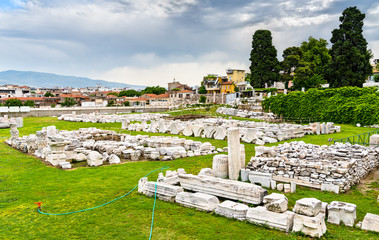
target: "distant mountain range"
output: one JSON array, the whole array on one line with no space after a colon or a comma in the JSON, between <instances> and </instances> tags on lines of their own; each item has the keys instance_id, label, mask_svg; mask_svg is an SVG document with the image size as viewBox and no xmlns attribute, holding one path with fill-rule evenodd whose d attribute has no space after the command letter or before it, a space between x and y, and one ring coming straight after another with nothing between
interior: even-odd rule
<instances>
[{"instance_id":1,"label":"distant mountain range","mask_svg":"<svg viewBox=\"0 0 379 240\"><path fill-rule=\"evenodd\" d=\"M128 87L134 89L143 89L147 86L124 84L125 83L112 82L101 80L94 80L89 78L83 77L68 76L58 75L50 73L46 73L29 71L21 71L10 70L6 71L0 72L0 85L10 84L15 85L24 85L32 87L44 87L48 88L57 87L71 87L75 88L94 87L99 84L106 87L113 88L123 88Z\"/></svg>"}]
</instances>

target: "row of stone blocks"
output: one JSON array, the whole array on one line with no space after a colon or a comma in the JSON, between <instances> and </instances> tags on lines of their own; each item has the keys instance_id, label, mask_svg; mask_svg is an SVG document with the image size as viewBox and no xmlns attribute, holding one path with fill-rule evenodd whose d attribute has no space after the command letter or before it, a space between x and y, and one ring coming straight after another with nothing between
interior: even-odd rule
<instances>
[{"instance_id":1,"label":"row of stone blocks","mask_svg":"<svg viewBox=\"0 0 379 240\"><path fill-rule=\"evenodd\" d=\"M189 187L183 183L183 176L192 178L193 174L186 174L183 169L177 171L166 173L166 179L161 175L157 182L148 182L146 177L140 180L138 190L143 193L149 196L154 196L155 191L159 199L172 202L176 202L184 206L195 208L200 210L214 212L217 214L243 221L246 220L252 223L260 225L265 225L283 231L301 232L312 237L321 237L326 231L325 218L328 214L328 222L335 224L343 223L348 226L353 226L356 218L356 206L352 204L334 201L330 204L324 203L314 198L304 198L296 201L293 211L288 211L288 199L282 194L274 193L263 197L261 202L255 204L264 203L264 206L259 206L254 208L250 208L245 204L227 200L221 203L216 196L227 198L233 197L226 189L224 193L221 193L219 184L228 189L231 192L239 192L240 189L230 182L240 182L221 179L212 182L209 176L196 176L203 179L204 184L210 184L214 188L199 188L200 192L192 193L184 192L184 189L189 190L194 190L194 187ZM379 215L367 214L362 225L362 229L369 230L378 231L379 219ZM245 200L235 199L247 203L252 202L246 198L241 198ZM181 187L172 185L172 184L181 183ZM200 183L194 183L195 186Z\"/></svg>"}]
</instances>

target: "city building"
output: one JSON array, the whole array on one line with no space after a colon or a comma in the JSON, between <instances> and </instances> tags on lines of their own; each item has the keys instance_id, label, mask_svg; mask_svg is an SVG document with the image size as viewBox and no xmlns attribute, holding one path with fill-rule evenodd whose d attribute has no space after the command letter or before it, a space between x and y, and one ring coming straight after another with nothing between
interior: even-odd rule
<instances>
[{"instance_id":1,"label":"city building","mask_svg":"<svg viewBox=\"0 0 379 240\"><path fill-rule=\"evenodd\" d=\"M245 81L245 70L237 69L232 69L228 68L226 71L228 80L229 81L236 83L242 82Z\"/></svg>"}]
</instances>

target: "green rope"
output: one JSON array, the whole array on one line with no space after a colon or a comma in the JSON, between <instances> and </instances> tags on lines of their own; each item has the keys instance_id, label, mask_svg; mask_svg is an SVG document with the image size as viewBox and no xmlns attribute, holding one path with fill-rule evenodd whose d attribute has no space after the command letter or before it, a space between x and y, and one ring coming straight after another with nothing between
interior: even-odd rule
<instances>
[{"instance_id":1,"label":"green rope","mask_svg":"<svg viewBox=\"0 0 379 240\"><path fill-rule=\"evenodd\" d=\"M156 199L157 187L157 183L155 183L155 188L154 203L152 213L152 219L151 224L150 235L149 240L151 240L152 236L153 227L154 219L154 215L156 203Z\"/></svg>"},{"instance_id":2,"label":"green rope","mask_svg":"<svg viewBox=\"0 0 379 240\"><path fill-rule=\"evenodd\" d=\"M90 208L75 211L63 213L52 213L42 212L40 208L38 208L38 212L45 215L53 215L55 216L72 214L82 212L91 210L102 207L120 199L127 196L135 190L138 186L138 184L135 186L134 186L132 190L131 190L127 193L121 196L103 204ZM156 169L150 172L143 177L145 177L149 176L152 173L161 170L162 173L163 171L163 169L167 169L170 167L165 166L158 169ZM156 197L154 201L153 215L154 217L154 213L155 203ZM156 193L156 187L155 189L155 195Z\"/></svg>"}]
</instances>

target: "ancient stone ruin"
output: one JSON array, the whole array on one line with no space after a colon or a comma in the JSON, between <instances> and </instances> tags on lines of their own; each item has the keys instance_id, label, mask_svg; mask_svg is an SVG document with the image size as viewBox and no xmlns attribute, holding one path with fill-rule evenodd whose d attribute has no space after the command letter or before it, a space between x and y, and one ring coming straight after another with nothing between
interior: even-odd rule
<instances>
[{"instance_id":1,"label":"ancient stone ruin","mask_svg":"<svg viewBox=\"0 0 379 240\"><path fill-rule=\"evenodd\" d=\"M297 200L292 212L288 207L288 198L283 194L273 193L268 196L266 190L259 186L251 183L246 183L234 180L230 180L212 176L214 173L212 169L208 168L200 171L199 175L187 174L183 168L176 171L166 171L166 175L160 172L157 182L149 182L146 177L140 179L138 189L139 192L148 196L154 196L156 190L157 197L162 200L171 202L175 202L183 206L197 209L203 211L216 213L216 214L241 221L246 220L251 223L265 226L287 232L299 232L312 237L320 237L324 235L326 231L325 218L329 222L338 225L342 223L348 226L353 226L356 219L356 206L353 204L333 201L329 204L321 201L315 198L305 198ZM379 232L379 216L368 213L365 218L362 224L362 229ZM249 206L246 204L253 204L258 206Z\"/></svg>"},{"instance_id":2,"label":"ancient stone ruin","mask_svg":"<svg viewBox=\"0 0 379 240\"><path fill-rule=\"evenodd\" d=\"M366 147L359 145L343 144L339 143L329 146L325 145L321 146L305 143L301 141L281 144L274 147L256 147L256 154L251 159L247 166L247 169L256 172L267 174L266 181L274 180L284 182L295 182L296 184L338 193L339 191L344 192L348 190L366 176L372 170L378 166L379 162L379 147Z\"/></svg>"},{"instance_id":3,"label":"ancient stone ruin","mask_svg":"<svg viewBox=\"0 0 379 240\"><path fill-rule=\"evenodd\" d=\"M223 140L227 138L227 132L229 128L239 128L240 138L243 142L263 145L266 143L273 143L300 137L309 134L329 134L342 131L340 126L336 126L332 123L313 123L307 126L296 124L280 123L282 124L272 124L264 122L260 122L233 120L228 120L221 118L212 118L194 119L186 121L176 120L167 120L165 114L151 113L143 114L111 115L84 114L80 115L69 114L60 116L58 119L67 121L100 122L98 123L111 122L122 122L121 128L125 130L134 131L140 131L156 133L168 133L176 135L190 136Z\"/></svg>"},{"instance_id":4,"label":"ancient stone ruin","mask_svg":"<svg viewBox=\"0 0 379 240\"><path fill-rule=\"evenodd\" d=\"M225 151L221 148L217 149L208 142L203 143L198 141L188 140L184 138L174 137L139 135L134 136L126 134L118 134L114 131L95 129L97 128L84 128L72 131L59 130L54 126L49 126L28 136L19 137L17 127L11 127L11 138L6 141L9 145L26 153L32 154L43 159L50 164L54 166L58 166L64 169L70 169L72 163L82 162L86 162L88 166L99 166L105 164L118 164L122 161L156 160L165 161L180 158L198 156L223 152Z\"/></svg>"}]
</instances>

